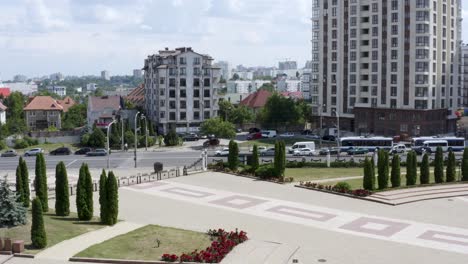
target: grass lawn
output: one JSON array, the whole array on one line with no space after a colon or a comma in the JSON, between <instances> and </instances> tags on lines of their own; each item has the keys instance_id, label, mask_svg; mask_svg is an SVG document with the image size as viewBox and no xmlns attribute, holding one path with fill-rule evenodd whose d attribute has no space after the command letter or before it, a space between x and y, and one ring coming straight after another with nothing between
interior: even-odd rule
<instances>
[{"instance_id":1,"label":"grass lawn","mask_svg":"<svg viewBox=\"0 0 468 264\"><path fill-rule=\"evenodd\" d=\"M123 235L118 236L102 243L93 246L77 254L76 257L91 257L100 258L123 259L146 260L159 260L162 255L166 253L179 255L183 253L189 253L195 250L205 249L211 244L210 237L204 233L154 225L149 225ZM157 240L161 241L159 247L157 245Z\"/></svg>"},{"instance_id":2,"label":"grass lawn","mask_svg":"<svg viewBox=\"0 0 468 264\"><path fill-rule=\"evenodd\" d=\"M47 237L47 247L50 247L58 243L85 233L99 229L103 227L97 220L88 222L89 221L79 221L76 214L72 213L69 217L58 217L52 212L43 214ZM8 237L15 240L25 240L25 253L32 254L36 254L42 250L33 249L31 245L30 235L31 225L31 210L28 213L28 223L23 226L18 226L10 229L0 228L0 237Z\"/></svg>"},{"instance_id":3,"label":"grass lawn","mask_svg":"<svg viewBox=\"0 0 468 264\"><path fill-rule=\"evenodd\" d=\"M287 168L285 171L286 177L294 177L294 181L298 182L303 181L309 181L326 179L335 178L349 177L354 176L363 176L363 168Z\"/></svg>"}]
</instances>

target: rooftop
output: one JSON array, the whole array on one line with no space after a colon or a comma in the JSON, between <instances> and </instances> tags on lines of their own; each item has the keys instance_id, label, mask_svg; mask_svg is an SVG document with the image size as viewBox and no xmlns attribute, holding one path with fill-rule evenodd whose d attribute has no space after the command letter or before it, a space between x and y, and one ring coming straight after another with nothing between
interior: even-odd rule
<instances>
[{"instance_id":1,"label":"rooftop","mask_svg":"<svg viewBox=\"0 0 468 264\"><path fill-rule=\"evenodd\" d=\"M64 109L57 101L50 96L35 96L24 109L25 111L30 110L52 110L63 111Z\"/></svg>"},{"instance_id":2,"label":"rooftop","mask_svg":"<svg viewBox=\"0 0 468 264\"><path fill-rule=\"evenodd\" d=\"M250 108L260 108L264 107L268 99L272 94L271 92L264 90L259 90L256 92L251 94L239 103L242 105L246 106Z\"/></svg>"},{"instance_id":3,"label":"rooftop","mask_svg":"<svg viewBox=\"0 0 468 264\"><path fill-rule=\"evenodd\" d=\"M101 111L107 109L120 110L121 108L121 97L117 95L113 96L105 96L97 97L91 96L90 95L88 105L89 103L89 108L93 111Z\"/></svg>"}]
</instances>

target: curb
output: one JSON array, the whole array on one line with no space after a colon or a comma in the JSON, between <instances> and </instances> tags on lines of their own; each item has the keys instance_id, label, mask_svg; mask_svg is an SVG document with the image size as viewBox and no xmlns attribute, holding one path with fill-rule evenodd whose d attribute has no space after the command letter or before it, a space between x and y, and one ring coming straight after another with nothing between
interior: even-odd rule
<instances>
[{"instance_id":1,"label":"curb","mask_svg":"<svg viewBox=\"0 0 468 264\"><path fill-rule=\"evenodd\" d=\"M15 252L14 257L23 258L28 258L32 259L35 258L35 255L29 254L20 253L16 253Z\"/></svg>"},{"instance_id":2,"label":"curb","mask_svg":"<svg viewBox=\"0 0 468 264\"><path fill-rule=\"evenodd\" d=\"M131 260L111 259L91 258L77 257L68 258L70 262L98 263L102 263L123 264L160 264L175 263L179 263L177 262L156 261L151 261ZM194 262L185 262L183 263L190 264L197 264Z\"/></svg>"}]
</instances>

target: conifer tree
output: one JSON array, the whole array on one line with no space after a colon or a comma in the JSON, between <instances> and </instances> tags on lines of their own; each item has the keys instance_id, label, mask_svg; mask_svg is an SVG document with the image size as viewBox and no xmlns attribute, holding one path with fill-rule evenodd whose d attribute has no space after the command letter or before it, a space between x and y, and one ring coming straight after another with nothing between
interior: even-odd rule
<instances>
[{"instance_id":1,"label":"conifer tree","mask_svg":"<svg viewBox=\"0 0 468 264\"><path fill-rule=\"evenodd\" d=\"M41 204L41 200L38 196L33 200L32 205L32 216L31 235L31 239L33 247L39 249L45 248L47 245L47 238L44 225L43 214L43 207Z\"/></svg>"},{"instance_id":2,"label":"conifer tree","mask_svg":"<svg viewBox=\"0 0 468 264\"><path fill-rule=\"evenodd\" d=\"M67 216L70 214L69 189L67 172L65 164L61 160L56 166L56 185L55 189L56 195L55 205L56 215L61 216Z\"/></svg>"},{"instance_id":3,"label":"conifer tree","mask_svg":"<svg viewBox=\"0 0 468 264\"><path fill-rule=\"evenodd\" d=\"M441 147L437 147L434 164L435 165L434 172L435 183L440 183L444 182L444 168L443 151Z\"/></svg>"},{"instance_id":4,"label":"conifer tree","mask_svg":"<svg viewBox=\"0 0 468 264\"><path fill-rule=\"evenodd\" d=\"M117 180L113 172L111 170L107 178L106 188L107 192L107 197L106 224L111 225L113 225L117 223L118 219L118 214L119 210L118 203L118 187Z\"/></svg>"},{"instance_id":5,"label":"conifer tree","mask_svg":"<svg viewBox=\"0 0 468 264\"><path fill-rule=\"evenodd\" d=\"M99 186L99 193L100 213L100 218L102 223L106 223L107 211L108 207L107 202L107 186L106 188L107 182L107 176L105 170L103 169L100 177Z\"/></svg>"},{"instance_id":6,"label":"conifer tree","mask_svg":"<svg viewBox=\"0 0 468 264\"><path fill-rule=\"evenodd\" d=\"M450 151L448 155L447 167L446 172L446 181L449 182L454 182L456 179L456 164L455 153L454 155L453 151Z\"/></svg>"},{"instance_id":7,"label":"conifer tree","mask_svg":"<svg viewBox=\"0 0 468 264\"><path fill-rule=\"evenodd\" d=\"M395 154L392 159L392 163L391 180L392 187L395 188L400 187L401 183L400 161L400 159L399 155Z\"/></svg>"},{"instance_id":8,"label":"conifer tree","mask_svg":"<svg viewBox=\"0 0 468 264\"><path fill-rule=\"evenodd\" d=\"M29 173L27 165L25 160L21 157L20 158L20 163L22 176L23 192L24 197L23 202L24 207L28 208L30 204L30 194L29 177Z\"/></svg>"},{"instance_id":9,"label":"conifer tree","mask_svg":"<svg viewBox=\"0 0 468 264\"><path fill-rule=\"evenodd\" d=\"M462 168L462 181L468 181L468 148L465 148L463 154L461 170Z\"/></svg>"},{"instance_id":10,"label":"conifer tree","mask_svg":"<svg viewBox=\"0 0 468 264\"><path fill-rule=\"evenodd\" d=\"M420 183L423 184L428 184L430 180L430 171L429 162L429 158L427 154L424 154L422 160L420 167Z\"/></svg>"},{"instance_id":11,"label":"conifer tree","mask_svg":"<svg viewBox=\"0 0 468 264\"><path fill-rule=\"evenodd\" d=\"M36 157L36 162L35 173L36 175L34 183L35 187L36 197L38 197L41 201L41 205L43 209L43 213L48 211L48 188L47 183L46 166L44 157L42 153L39 153Z\"/></svg>"}]
</instances>

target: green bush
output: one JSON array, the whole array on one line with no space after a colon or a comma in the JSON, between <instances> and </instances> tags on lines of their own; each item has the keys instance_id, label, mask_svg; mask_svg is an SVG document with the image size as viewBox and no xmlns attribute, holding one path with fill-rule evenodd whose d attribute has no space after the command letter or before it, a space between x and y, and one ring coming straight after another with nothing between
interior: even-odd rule
<instances>
[{"instance_id":1,"label":"green bush","mask_svg":"<svg viewBox=\"0 0 468 264\"><path fill-rule=\"evenodd\" d=\"M373 160L371 159L370 161L366 156L364 163L364 171L363 184L363 188L366 190L374 190L375 186L374 181L375 183L375 176L372 162Z\"/></svg>"},{"instance_id":2,"label":"green bush","mask_svg":"<svg viewBox=\"0 0 468 264\"><path fill-rule=\"evenodd\" d=\"M238 155L239 157L239 151L238 144L232 140L230 140L229 145L229 152L228 159L229 169L233 171L234 171L238 168L239 164L239 160Z\"/></svg>"},{"instance_id":3,"label":"green bush","mask_svg":"<svg viewBox=\"0 0 468 264\"><path fill-rule=\"evenodd\" d=\"M462 181L468 181L468 148L465 148L463 154L462 164L461 168L462 170Z\"/></svg>"},{"instance_id":4,"label":"green bush","mask_svg":"<svg viewBox=\"0 0 468 264\"><path fill-rule=\"evenodd\" d=\"M286 166L286 156L285 145L284 141L276 141L275 146L274 166L276 171L275 176L280 178L284 177L284 174Z\"/></svg>"},{"instance_id":5,"label":"green bush","mask_svg":"<svg viewBox=\"0 0 468 264\"><path fill-rule=\"evenodd\" d=\"M345 192L346 192L352 189L350 184L347 182L340 182L336 183L333 187L333 188L344 191Z\"/></svg>"},{"instance_id":6,"label":"green bush","mask_svg":"<svg viewBox=\"0 0 468 264\"><path fill-rule=\"evenodd\" d=\"M384 150L379 150L378 153L378 187L380 190L385 189L388 187L389 172L388 163L388 152Z\"/></svg>"},{"instance_id":7,"label":"green bush","mask_svg":"<svg viewBox=\"0 0 468 264\"><path fill-rule=\"evenodd\" d=\"M443 151L441 147L437 147L434 164L435 165L434 172L435 181L436 183L440 183L444 182L444 166Z\"/></svg>"},{"instance_id":8,"label":"green bush","mask_svg":"<svg viewBox=\"0 0 468 264\"><path fill-rule=\"evenodd\" d=\"M35 248L40 249L45 248L47 245L47 238L44 225L43 214L43 209L42 211L43 205L42 206L41 201L42 200L37 197L33 200L32 205L32 215L31 236L32 246Z\"/></svg>"},{"instance_id":9,"label":"green bush","mask_svg":"<svg viewBox=\"0 0 468 264\"><path fill-rule=\"evenodd\" d=\"M107 216L107 212L106 210L108 206L107 205L107 191L106 187L107 181L107 175L104 169L103 168L101 175L100 174L99 187L99 194L100 214L100 218L102 223L106 223L105 222Z\"/></svg>"},{"instance_id":10,"label":"green bush","mask_svg":"<svg viewBox=\"0 0 468 264\"><path fill-rule=\"evenodd\" d=\"M85 134L83 135L82 136L80 142L81 146L89 146L89 144L90 134Z\"/></svg>"},{"instance_id":11,"label":"green bush","mask_svg":"<svg viewBox=\"0 0 468 264\"><path fill-rule=\"evenodd\" d=\"M446 181L448 182L452 182L456 181L456 164L455 153L454 155L453 151L450 151L448 155L447 165L446 174Z\"/></svg>"},{"instance_id":12,"label":"green bush","mask_svg":"<svg viewBox=\"0 0 468 264\"><path fill-rule=\"evenodd\" d=\"M255 171L255 175L263 179L267 179L274 178L276 174L276 170L275 170L274 166L269 164L270 165L262 165Z\"/></svg>"},{"instance_id":13,"label":"green bush","mask_svg":"<svg viewBox=\"0 0 468 264\"><path fill-rule=\"evenodd\" d=\"M92 132L88 140L88 145L89 147L98 148L104 148L106 145L106 136L102 130L100 128L94 127Z\"/></svg>"},{"instance_id":14,"label":"green bush","mask_svg":"<svg viewBox=\"0 0 468 264\"><path fill-rule=\"evenodd\" d=\"M6 175L4 178L0 180L0 228L17 226L26 224L27 220L27 210L19 200L18 202L17 196L10 188L7 182Z\"/></svg>"},{"instance_id":15,"label":"green bush","mask_svg":"<svg viewBox=\"0 0 468 264\"><path fill-rule=\"evenodd\" d=\"M407 168L406 175L406 184L407 186L411 186L416 184L417 174L417 157L415 152L414 151L410 151L407 155L406 168Z\"/></svg>"},{"instance_id":16,"label":"green bush","mask_svg":"<svg viewBox=\"0 0 468 264\"><path fill-rule=\"evenodd\" d=\"M30 146L38 145L39 143L38 139L29 137L30 136L25 136L24 139L27 143L29 147Z\"/></svg>"},{"instance_id":17,"label":"green bush","mask_svg":"<svg viewBox=\"0 0 468 264\"><path fill-rule=\"evenodd\" d=\"M3 150L8 148L7 144L6 144L5 140L0 140L0 150Z\"/></svg>"},{"instance_id":18,"label":"green bush","mask_svg":"<svg viewBox=\"0 0 468 264\"><path fill-rule=\"evenodd\" d=\"M391 179L391 183L393 188L400 187L401 183L400 163L400 159L399 155L395 154L392 159L392 164Z\"/></svg>"},{"instance_id":19,"label":"green bush","mask_svg":"<svg viewBox=\"0 0 468 264\"><path fill-rule=\"evenodd\" d=\"M253 147L252 157L251 162L251 166L254 171L259 168L259 157L258 148L256 144Z\"/></svg>"},{"instance_id":20,"label":"green bush","mask_svg":"<svg viewBox=\"0 0 468 264\"><path fill-rule=\"evenodd\" d=\"M420 167L420 183L423 184L428 184L430 180L430 171L429 162L429 158L427 154L424 154Z\"/></svg>"},{"instance_id":21,"label":"green bush","mask_svg":"<svg viewBox=\"0 0 468 264\"><path fill-rule=\"evenodd\" d=\"M70 213L69 190L68 179L66 167L63 160L56 165L56 171L55 192L56 194L55 205L56 216L68 216Z\"/></svg>"},{"instance_id":22,"label":"green bush","mask_svg":"<svg viewBox=\"0 0 468 264\"><path fill-rule=\"evenodd\" d=\"M164 140L164 144L167 146L175 146L179 145L179 138L176 133L175 130L172 130L168 132L169 133L165 135Z\"/></svg>"},{"instance_id":23,"label":"green bush","mask_svg":"<svg viewBox=\"0 0 468 264\"><path fill-rule=\"evenodd\" d=\"M29 144L23 139L16 139L14 142L14 148L17 149L23 149L29 147Z\"/></svg>"},{"instance_id":24,"label":"green bush","mask_svg":"<svg viewBox=\"0 0 468 264\"><path fill-rule=\"evenodd\" d=\"M78 213L78 218L81 220L88 220L92 219L93 215L93 184L87 163L83 163L80 168L79 177L77 185L76 205Z\"/></svg>"},{"instance_id":25,"label":"green bush","mask_svg":"<svg viewBox=\"0 0 468 264\"><path fill-rule=\"evenodd\" d=\"M37 197L41 200L41 204L44 212L48 212L48 188L47 183L46 166L44 157L42 153L41 153L36 156L35 177L34 185L35 187L36 197Z\"/></svg>"},{"instance_id":26,"label":"green bush","mask_svg":"<svg viewBox=\"0 0 468 264\"><path fill-rule=\"evenodd\" d=\"M118 214L119 210L118 203L118 185L117 180L113 172L111 171L110 171L107 178L106 189L106 194L107 192L106 199L106 203L107 207L106 211L105 224L110 225L114 225L117 223L118 219Z\"/></svg>"}]
</instances>

